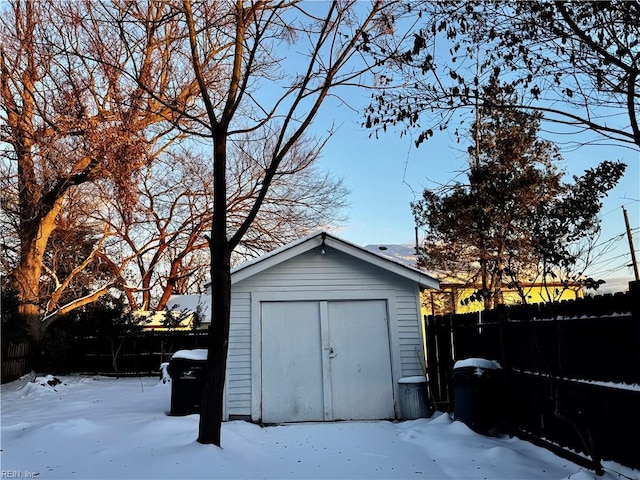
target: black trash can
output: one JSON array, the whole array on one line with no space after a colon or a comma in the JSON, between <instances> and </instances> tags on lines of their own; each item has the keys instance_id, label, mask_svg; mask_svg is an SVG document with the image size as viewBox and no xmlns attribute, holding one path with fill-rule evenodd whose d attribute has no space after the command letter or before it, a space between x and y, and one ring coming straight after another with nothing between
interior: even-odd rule
<instances>
[{"instance_id":1,"label":"black trash can","mask_svg":"<svg viewBox=\"0 0 640 480\"><path fill-rule=\"evenodd\" d=\"M485 434L498 426L501 408L501 377L502 371L498 362L480 358L469 358L469 359L457 361L453 368L454 406L454 420L459 420L478 433Z\"/></svg>"},{"instance_id":2,"label":"black trash can","mask_svg":"<svg viewBox=\"0 0 640 480\"><path fill-rule=\"evenodd\" d=\"M180 350L173 355L168 366L168 372L171 378L171 402L170 415L186 415L199 413L204 379L204 372L207 356L207 349L195 349L193 350Z\"/></svg>"}]
</instances>

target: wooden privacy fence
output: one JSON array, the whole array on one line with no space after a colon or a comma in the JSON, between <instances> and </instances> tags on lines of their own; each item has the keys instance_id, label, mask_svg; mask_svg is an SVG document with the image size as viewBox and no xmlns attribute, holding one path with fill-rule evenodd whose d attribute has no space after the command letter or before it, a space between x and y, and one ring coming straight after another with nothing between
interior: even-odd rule
<instances>
[{"instance_id":1,"label":"wooden privacy fence","mask_svg":"<svg viewBox=\"0 0 640 480\"><path fill-rule=\"evenodd\" d=\"M160 363L169 361L172 354L179 350L199 348L207 348L207 331L191 331L189 332L145 332L118 338L113 340L107 340L97 337L90 337L82 339L79 343L80 349L83 352L77 362L77 366L70 369L73 373L111 375L116 374L124 376L139 375L153 375L159 373ZM122 345L116 357L114 366L114 354L121 343Z\"/></svg>"},{"instance_id":2,"label":"wooden privacy fence","mask_svg":"<svg viewBox=\"0 0 640 480\"><path fill-rule=\"evenodd\" d=\"M34 361L28 357L28 343L14 344L3 342L2 349L2 382L12 381L35 368L39 373L64 374L69 373L132 376L153 375L157 374L161 363L169 360L172 354L181 349L207 348L207 331L199 331L175 332L167 331L165 332L144 332L111 338L99 337L77 337L69 338Z\"/></svg>"},{"instance_id":3,"label":"wooden privacy fence","mask_svg":"<svg viewBox=\"0 0 640 480\"><path fill-rule=\"evenodd\" d=\"M502 367L502 381L496 396L500 405L499 429L554 449L562 447L561 455L570 456L573 451L585 456L571 459L591 465L598 464L600 459L612 460L636 468L640 468L637 439L640 428L640 325L637 282L630 292L559 303L505 307L487 312L457 315L425 317L426 327L430 394L437 410L456 411L453 403L455 383L453 367L456 360L479 357L498 361Z\"/></svg>"},{"instance_id":4,"label":"wooden privacy fence","mask_svg":"<svg viewBox=\"0 0 640 480\"><path fill-rule=\"evenodd\" d=\"M29 343L27 342L18 343L6 342L2 341L2 348L1 375L2 383L18 378L29 371L28 359Z\"/></svg>"}]
</instances>

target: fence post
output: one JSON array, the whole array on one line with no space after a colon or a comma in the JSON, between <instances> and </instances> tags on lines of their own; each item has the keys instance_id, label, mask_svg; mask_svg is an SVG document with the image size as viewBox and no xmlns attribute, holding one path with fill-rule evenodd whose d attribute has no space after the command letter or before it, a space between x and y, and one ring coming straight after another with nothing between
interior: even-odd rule
<instances>
[{"instance_id":1,"label":"fence post","mask_svg":"<svg viewBox=\"0 0 640 480\"><path fill-rule=\"evenodd\" d=\"M511 342L510 334L511 332L508 325L510 319L509 317L508 310L505 305L501 304L496 306L499 326L500 358L503 370L502 381L502 406L505 413L504 417L506 433L511 437L514 430L513 413L511 389L511 381L512 371L511 358L509 346Z\"/></svg>"},{"instance_id":2,"label":"fence post","mask_svg":"<svg viewBox=\"0 0 640 480\"><path fill-rule=\"evenodd\" d=\"M441 400L447 404L447 411L452 411L452 373L455 346L454 343L455 341L453 331L454 320L455 316L453 314L440 317L442 322L438 329L439 368L440 372L440 386L443 391Z\"/></svg>"},{"instance_id":3,"label":"fence post","mask_svg":"<svg viewBox=\"0 0 640 480\"><path fill-rule=\"evenodd\" d=\"M629 281L629 291L625 294L629 295L629 303L631 306L631 312L634 326L633 331L634 336L636 366L637 366L636 373L638 376L637 380L640 382L640 303L637 299L640 297L640 281Z\"/></svg>"},{"instance_id":4,"label":"fence post","mask_svg":"<svg viewBox=\"0 0 640 480\"><path fill-rule=\"evenodd\" d=\"M426 333L427 351L427 368L429 377L428 380L428 386L436 411L443 402L442 395L442 390L441 379L439 373L440 365L438 352L437 335L437 323L434 316L424 315L424 325Z\"/></svg>"},{"instance_id":5,"label":"fence post","mask_svg":"<svg viewBox=\"0 0 640 480\"><path fill-rule=\"evenodd\" d=\"M446 411L450 410L451 403L449 383L451 376L450 370L452 362L451 329L451 323L448 317L428 315L424 317L426 329L427 353L427 363L429 378L429 385L435 409L440 410L443 406Z\"/></svg>"},{"instance_id":6,"label":"fence post","mask_svg":"<svg viewBox=\"0 0 640 480\"><path fill-rule=\"evenodd\" d=\"M633 297L637 299L640 294L640 281L629 281L629 294L632 300L631 302L632 317L637 320L640 319L640 302L636 301L633 301Z\"/></svg>"}]
</instances>

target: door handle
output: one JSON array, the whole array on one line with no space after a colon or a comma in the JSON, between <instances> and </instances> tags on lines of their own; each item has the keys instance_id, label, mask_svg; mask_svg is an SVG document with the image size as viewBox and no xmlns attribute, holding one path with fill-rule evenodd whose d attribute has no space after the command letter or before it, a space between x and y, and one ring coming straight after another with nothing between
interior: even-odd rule
<instances>
[{"instance_id":1,"label":"door handle","mask_svg":"<svg viewBox=\"0 0 640 480\"><path fill-rule=\"evenodd\" d=\"M334 350L333 348L329 348L329 358L333 358L337 355Z\"/></svg>"}]
</instances>

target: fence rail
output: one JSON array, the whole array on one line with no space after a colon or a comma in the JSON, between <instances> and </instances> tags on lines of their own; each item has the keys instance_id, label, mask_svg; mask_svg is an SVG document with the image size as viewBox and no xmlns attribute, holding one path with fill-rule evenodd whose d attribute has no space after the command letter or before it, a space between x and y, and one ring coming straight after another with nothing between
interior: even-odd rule
<instances>
[{"instance_id":1,"label":"fence rail","mask_svg":"<svg viewBox=\"0 0 640 480\"><path fill-rule=\"evenodd\" d=\"M29 357L29 348L28 343L14 344L3 341L2 350L2 384L13 380L27 373L33 368L49 373L58 375L71 373L127 376L140 375L152 375L158 373L161 363L169 360L172 354L181 349L206 348L208 332L204 331L179 332L144 332L111 338L97 337L76 337L68 339L54 351L48 353L35 361Z\"/></svg>"},{"instance_id":2,"label":"fence rail","mask_svg":"<svg viewBox=\"0 0 640 480\"><path fill-rule=\"evenodd\" d=\"M425 317L430 392L437 409L453 412L453 367L456 360L478 357L499 361L503 368L504 376L499 395L502 407L501 427L510 433L521 434L529 439L561 446L566 452L575 451L593 460L607 459L640 469L637 445L621 439L632 438L640 428L640 324L636 282L630 292L559 303L500 308L489 312L458 315Z\"/></svg>"}]
</instances>

